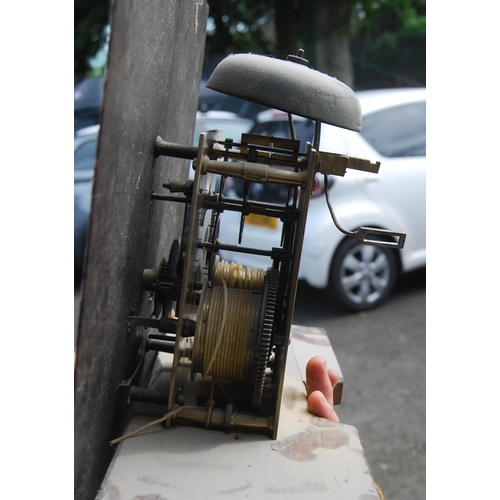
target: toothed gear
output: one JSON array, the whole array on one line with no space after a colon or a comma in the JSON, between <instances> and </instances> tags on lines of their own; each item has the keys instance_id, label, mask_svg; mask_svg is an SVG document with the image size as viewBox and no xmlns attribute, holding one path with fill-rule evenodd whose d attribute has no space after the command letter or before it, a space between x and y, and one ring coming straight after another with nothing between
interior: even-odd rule
<instances>
[{"instance_id":1,"label":"toothed gear","mask_svg":"<svg viewBox=\"0 0 500 500\"><path fill-rule=\"evenodd\" d=\"M280 327L285 314L284 313L287 305L286 300L289 295L291 258L287 258L281 262L280 266L278 290L276 305L277 309L277 317L280 318L276 323L277 331L282 333L276 334L273 340L276 345L282 345L283 341L283 336L282 332L283 328ZM296 224L295 221L288 221L286 228L287 241L282 241L283 248L288 251L288 255L292 255L294 237L296 228Z\"/></svg>"},{"instance_id":2,"label":"toothed gear","mask_svg":"<svg viewBox=\"0 0 500 500\"><path fill-rule=\"evenodd\" d=\"M220 224L219 213L214 211L213 210L211 221L209 228L208 238L208 242L214 244L217 240L219 236ZM215 261L218 256L218 250L207 250L206 259L207 268L209 272L216 267Z\"/></svg>"},{"instance_id":3,"label":"toothed gear","mask_svg":"<svg viewBox=\"0 0 500 500\"><path fill-rule=\"evenodd\" d=\"M253 374L254 385L253 402L253 407L259 407L261 403L265 379L265 373L270 353L277 297L279 281L279 274L277 270L273 269L269 269L266 275L263 302L261 324L256 351L256 359L254 363Z\"/></svg>"},{"instance_id":4,"label":"toothed gear","mask_svg":"<svg viewBox=\"0 0 500 500\"><path fill-rule=\"evenodd\" d=\"M168 260L163 258L159 267L157 283L157 291L162 294L171 295L177 284L175 278L176 270L179 259L180 249L179 241L175 239L172 244Z\"/></svg>"},{"instance_id":5,"label":"toothed gear","mask_svg":"<svg viewBox=\"0 0 500 500\"><path fill-rule=\"evenodd\" d=\"M158 317L162 310L164 314L169 313L173 301L177 301L178 289L178 278L176 275L176 270L178 266L180 254L180 246L179 242L176 238L172 243L168 259L163 258L160 264L157 274L155 296L155 305L154 314Z\"/></svg>"}]
</instances>

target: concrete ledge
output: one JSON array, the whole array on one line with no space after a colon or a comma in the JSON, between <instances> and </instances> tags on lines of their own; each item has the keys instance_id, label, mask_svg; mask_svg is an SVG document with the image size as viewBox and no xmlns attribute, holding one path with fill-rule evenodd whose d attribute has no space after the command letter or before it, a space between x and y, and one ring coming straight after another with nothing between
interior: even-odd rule
<instances>
[{"instance_id":1,"label":"concrete ledge","mask_svg":"<svg viewBox=\"0 0 500 500\"><path fill-rule=\"evenodd\" d=\"M305 382L305 363L314 355L322 355L327 359L329 366L341 370L324 329L293 326L287 364L277 441L263 435L234 432L229 433L177 425L167 429L159 424L138 435L120 443L96 500L130 500L140 498L173 499L190 497L208 499L229 498L274 498L277 493L287 494L287 498L308 499L380 499L357 431L353 426L314 417L306 411ZM130 421L128 433L154 420L152 416L136 416Z\"/></svg>"}]
</instances>

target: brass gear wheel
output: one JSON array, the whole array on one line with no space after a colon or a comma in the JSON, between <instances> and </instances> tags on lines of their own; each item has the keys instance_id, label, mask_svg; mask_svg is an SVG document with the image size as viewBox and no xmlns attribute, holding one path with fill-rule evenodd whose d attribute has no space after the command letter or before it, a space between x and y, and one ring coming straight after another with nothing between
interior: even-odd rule
<instances>
[{"instance_id":1,"label":"brass gear wheel","mask_svg":"<svg viewBox=\"0 0 500 500\"><path fill-rule=\"evenodd\" d=\"M265 378L265 373L270 353L275 313L279 282L279 274L277 270L270 268L266 274L264 286L263 304L262 309L261 324L255 354L255 359L253 373L254 390L253 393L253 407L259 407L261 403L263 393Z\"/></svg>"}]
</instances>

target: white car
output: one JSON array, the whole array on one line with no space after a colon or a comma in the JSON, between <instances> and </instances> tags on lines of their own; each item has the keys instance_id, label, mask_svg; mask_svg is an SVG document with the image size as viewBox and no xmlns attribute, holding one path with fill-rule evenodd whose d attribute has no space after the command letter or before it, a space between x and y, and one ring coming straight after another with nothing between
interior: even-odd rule
<instances>
[{"instance_id":1,"label":"white car","mask_svg":"<svg viewBox=\"0 0 500 500\"><path fill-rule=\"evenodd\" d=\"M322 177L318 179L316 190L310 201L302 253L299 277L312 286L323 289L334 304L352 311L360 311L378 306L389 297L400 274L424 266L426 262L426 173L426 88L361 91L357 93L361 105L363 117L361 134L322 123L321 130L320 151L335 152L382 163L378 174L348 169L344 177L329 176L329 195L338 223L349 232L363 226L407 233L404 249L390 248L359 244L354 238L346 236L335 227L325 199ZM251 215L246 217L241 246L264 249L280 246L281 224L280 220ZM271 110L262 113L251 133L280 137L290 137L287 114ZM221 215L219 238L223 244L237 244L240 225L240 213L225 212ZM278 185L253 183L248 199L269 202L282 202L286 195ZM271 263L269 258L246 253L221 251L219 256L226 261L240 262L246 267L267 269ZM314 122L304 118L294 117L296 137L301 140L301 151L305 151L305 142L313 142ZM233 185L237 197L242 197L242 182L234 178Z\"/></svg>"},{"instance_id":2,"label":"white car","mask_svg":"<svg viewBox=\"0 0 500 500\"><path fill-rule=\"evenodd\" d=\"M248 133L254 124L253 120L244 117L228 111L211 110L205 112L197 111L193 137L193 146L198 146L200 133L212 130L222 130L222 138L232 138L239 139L243 133ZM189 179L194 179L194 171L190 166L189 173ZM226 186L232 186L231 178ZM220 180L220 176L217 176L217 187Z\"/></svg>"},{"instance_id":3,"label":"white car","mask_svg":"<svg viewBox=\"0 0 500 500\"><path fill-rule=\"evenodd\" d=\"M231 112L225 111L209 111L205 112L197 111L193 139L193 145L198 146L199 137L200 133L210 130L219 129L223 130L223 138L239 138L241 134L249 131L254 124L254 121L248 118L243 117Z\"/></svg>"}]
</instances>

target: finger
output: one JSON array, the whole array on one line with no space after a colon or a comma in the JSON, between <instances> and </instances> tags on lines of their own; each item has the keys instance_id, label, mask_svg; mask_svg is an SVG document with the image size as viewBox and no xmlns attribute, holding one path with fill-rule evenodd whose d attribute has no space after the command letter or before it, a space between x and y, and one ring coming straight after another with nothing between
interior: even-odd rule
<instances>
[{"instance_id":1,"label":"finger","mask_svg":"<svg viewBox=\"0 0 500 500\"><path fill-rule=\"evenodd\" d=\"M336 372L332 370L331 376L327 370L325 357L320 356L316 356L311 358L306 367L306 392L308 397L315 391L320 391L324 396L327 403L331 406L333 406L333 390L332 377L335 382L335 376Z\"/></svg>"},{"instance_id":2,"label":"finger","mask_svg":"<svg viewBox=\"0 0 500 500\"><path fill-rule=\"evenodd\" d=\"M334 389L340 379L340 373L334 369L328 369L327 372L329 378L332 385L333 390Z\"/></svg>"},{"instance_id":3,"label":"finger","mask_svg":"<svg viewBox=\"0 0 500 500\"><path fill-rule=\"evenodd\" d=\"M329 404L324 395L321 391L318 390L311 393L308 398L308 411L312 414L319 417L339 422L339 418L332 406Z\"/></svg>"}]
</instances>

